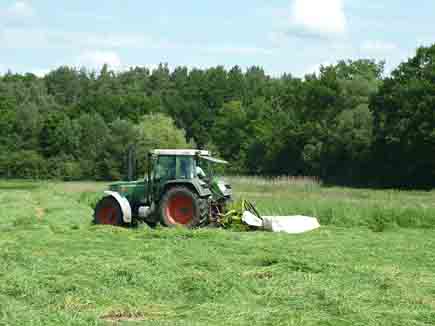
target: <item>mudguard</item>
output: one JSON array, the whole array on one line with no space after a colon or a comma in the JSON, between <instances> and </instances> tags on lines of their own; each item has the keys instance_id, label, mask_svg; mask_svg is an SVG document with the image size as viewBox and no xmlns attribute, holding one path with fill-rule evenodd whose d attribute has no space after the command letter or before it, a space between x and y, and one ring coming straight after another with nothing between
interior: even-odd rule
<instances>
[{"instance_id":1,"label":"mudguard","mask_svg":"<svg viewBox=\"0 0 435 326\"><path fill-rule=\"evenodd\" d=\"M132 213L130 205L128 200L124 197L123 197L118 193L117 192L105 191L104 193L109 196L113 197L118 203L119 204L123 214L123 221L126 223L131 223L132 221Z\"/></svg>"}]
</instances>

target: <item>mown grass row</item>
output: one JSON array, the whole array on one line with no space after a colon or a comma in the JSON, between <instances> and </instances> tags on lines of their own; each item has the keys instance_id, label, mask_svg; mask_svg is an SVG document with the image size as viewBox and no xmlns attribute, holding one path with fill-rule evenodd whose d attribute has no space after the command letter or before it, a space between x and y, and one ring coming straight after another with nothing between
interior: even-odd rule
<instances>
[{"instance_id":1,"label":"mown grass row","mask_svg":"<svg viewBox=\"0 0 435 326\"><path fill-rule=\"evenodd\" d=\"M165 325L216 325L279 325L362 325L366 326L389 325L432 325L435 318L435 285L433 252L435 248L434 229L399 228L381 233L373 232L365 227L351 227L357 224L349 213L354 207L361 218L369 214L361 208L379 204L383 208L398 203L402 209L425 207L431 210L432 193L403 193L331 188L305 189L302 185L292 188L285 184L279 185L246 186L241 182L234 182L236 192L255 201L263 213L304 213L318 206L321 221L327 215L328 207L332 208L330 224L310 233L294 236L261 232L231 232L213 229L191 230L151 229L144 227L134 229L116 228L91 225L93 203L101 194L104 184L84 183L41 183L21 188L19 183L0 182L0 205L0 325L42 325L46 326L63 325L142 325L146 326ZM339 211L339 203L344 203L346 211ZM340 215L347 217L349 221L339 220ZM414 198L413 204L404 199Z\"/></svg>"},{"instance_id":2,"label":"mown grass row","mask_svg":"<svg viewBox=\"0 0 435 326\"><path fill-rule=\"evenodd\" d=\"M435 280L431 270L435 267L430 257L435 245L433 234L415 230L405 230L380 234L362 230L324 229L303 236L263 233L239 233L220 230L198 230L194 231L158 229L127 229L93 226L77 229L70 228L50 229L39 228L29 229L18 226L16 230L5 233L8 238L0 240L2 246L0 272L0 325L127 325L131 323L143 325L300 325L430 325L434 317L432 296Z\"/></svg>"}]
</instances>

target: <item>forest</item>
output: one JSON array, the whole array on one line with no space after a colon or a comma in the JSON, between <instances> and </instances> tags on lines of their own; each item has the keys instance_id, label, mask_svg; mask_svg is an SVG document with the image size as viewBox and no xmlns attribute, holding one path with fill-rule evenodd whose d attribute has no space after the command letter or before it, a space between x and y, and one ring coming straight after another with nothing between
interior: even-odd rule
<instances>
[{"instance_id":1,"label":"forest","mask_svg":"<svg viewBox=\"0 0 435 326\"><path fill-rule=\"evenodd\" d=\"M334 65L322 67L319 73L297 78L286 72L279 77L268 76L261 67L254 66L245 70L237 66L227 70L221 66L204 69L180 67L169 69L165 63L152 70L140 66L126 71L113 71L106 65L99 71L62 66L41 77L30 73L20 74L9 72L0 77L0 178L84 180L115 180L125 178L127 173L127 153L130 148L136 148L139 172L145 169L145 154L150 148L190 147L205 148L232 163L226 173L235 175L290 176L313 176L325 183L368 187L431 188L435 187L435 46L419 47L414 55L387 74L384 70L384 63L368 59L341 61Z\"/></svg>"}]
</instances>

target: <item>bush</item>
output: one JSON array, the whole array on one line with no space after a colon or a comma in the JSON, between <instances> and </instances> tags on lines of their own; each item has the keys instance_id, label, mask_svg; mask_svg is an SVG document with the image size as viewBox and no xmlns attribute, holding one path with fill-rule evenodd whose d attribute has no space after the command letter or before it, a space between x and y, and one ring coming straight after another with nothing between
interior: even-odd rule
<instances>
[{"instance_id":1,"label":"bush","mask_svg":"<svg viewBox=\"0 0 435 326\"><path fill-rule=\"evenodd\" d=\"M63 180L68 181L73 181L78 180L82 177L82 173L80 163L78 162L71 161L67 161L62 164L63 176Z\"/></svg>"},{"instance_id":2,"label":"bush","mask_svg":"<svg viewBox=\"0 0 435 326\"><path fill-rule=\"evenodd\" d=\"M137 157L140 158L138 162L138 173L144 175L146 170L145 162L145 158L149 150L156 149L182 149L195 147L193 143L187 143L186 136L184 130L176 127L173 119L161 113L145 115L139 124L136 128L138 140L138 145Z\"/></svg>"},{"instance_id":3,"label":"bush","mask_svg":"<svg viewBox=\"0 0 435 326\"><path fill-rule=\"evenodd\" d=\"M0 160L1 174L4 177L13 178L36 179L42 179L47 178L47 167L46 163L44 159L40 154L35 151L28 150L25 150L12 153L7 153L3 154Z\"/></svg>"}]
</instances>

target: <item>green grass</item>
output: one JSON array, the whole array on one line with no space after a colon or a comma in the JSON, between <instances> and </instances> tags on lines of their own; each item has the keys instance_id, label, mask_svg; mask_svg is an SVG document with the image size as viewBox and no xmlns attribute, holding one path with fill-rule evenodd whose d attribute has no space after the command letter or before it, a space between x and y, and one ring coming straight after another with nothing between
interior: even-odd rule
<instances>
[{"instance_id":1,"label":"green grass","mask_svg":"<svg viewBox=\"0 0 435 326\"><path fill-rule=\"evenodd\" d=\"M299 214L318 217L322 225L332 225L342 227L367 227L373 230L381 231L385 229L398 227L409 228L435 228L435 192L386 190L355 189L332 187L324 187L310 179L291 179L287 181L283 180L276 182L266 182L254 179L234 178L233 183L237 194L254 202L261 212L266 215L286 215Z\"/></svg>"},{"instance_id":2,"label":"green grass","mask_svg":"<svg viewBox=\"0 0 435 326\"><path fill-rule=\"evenodd\" d=\"M270 183L257 180L234 178L233 182L236 193L255 202L262 213L297 214L301 213L317 216L325 226L314 232L297 236L257 232L240 233L231 231L205 229L196 231L140 228L133 230L90 225L92 211L91 206L98 192L105 188L105 183L68 183L0 181L0 325L335 325L433 325L435 321L435 232L434 227L435 193L361 190L341 188L325 188L315 183L293 182Z\"/></svg>"}]
</instances>

